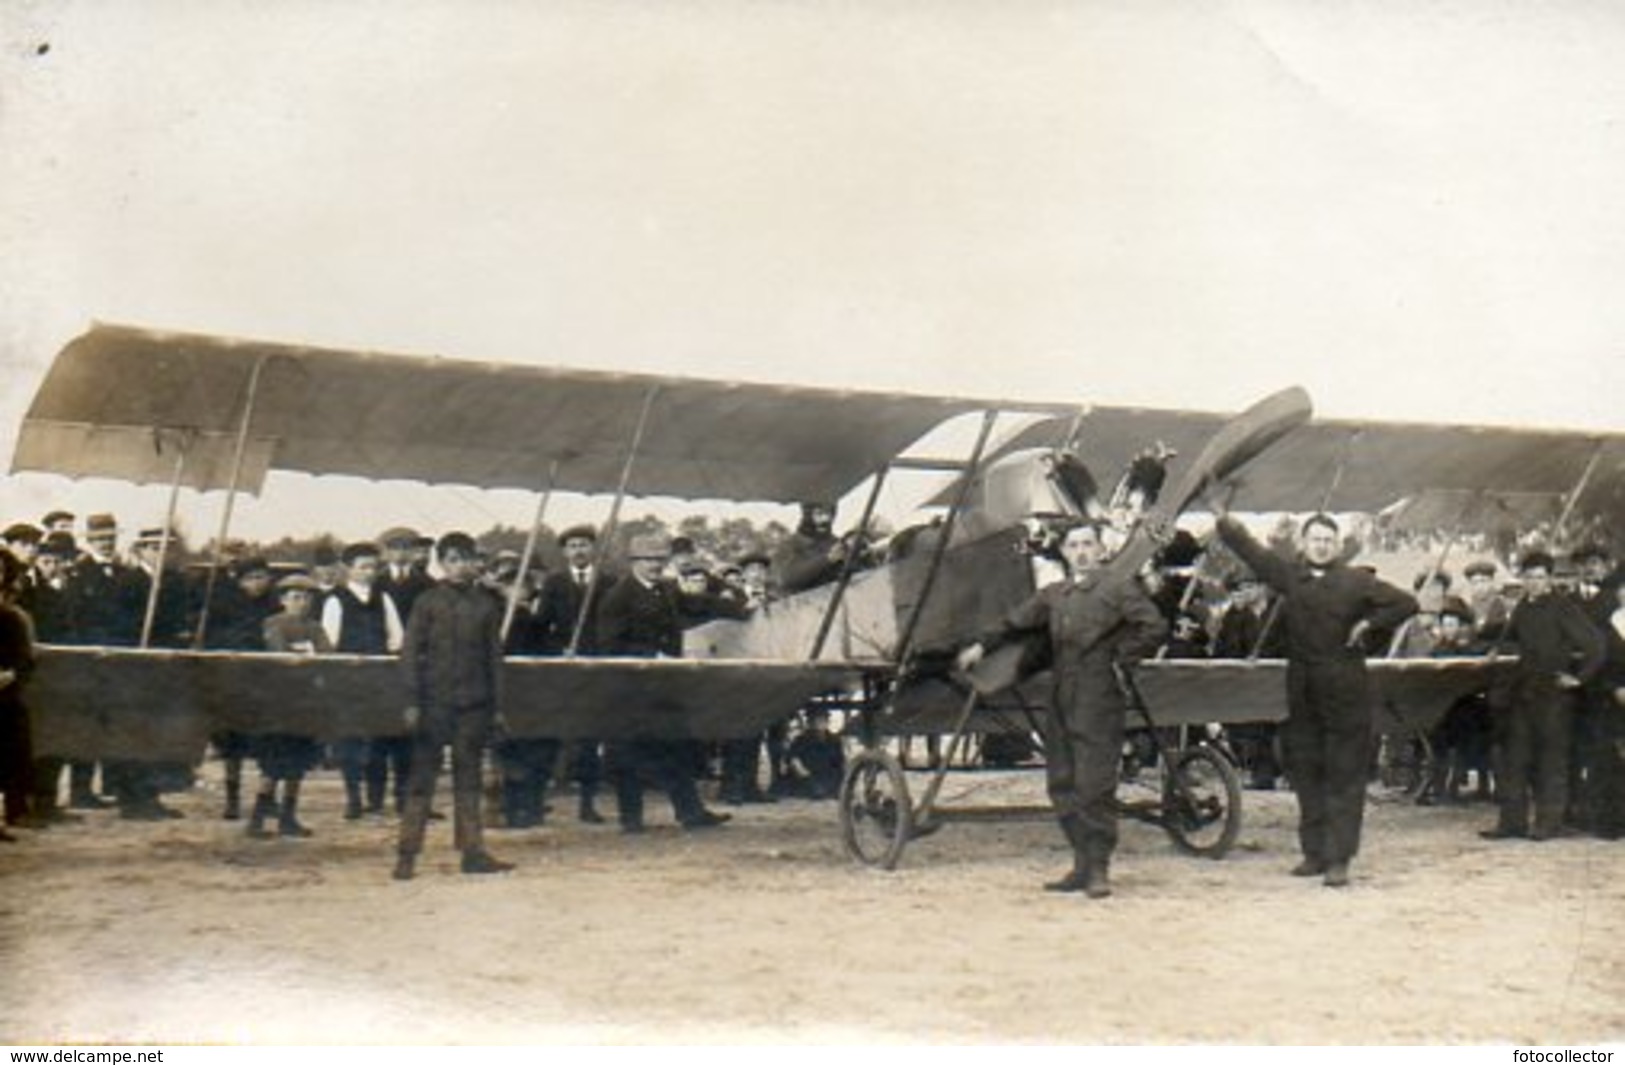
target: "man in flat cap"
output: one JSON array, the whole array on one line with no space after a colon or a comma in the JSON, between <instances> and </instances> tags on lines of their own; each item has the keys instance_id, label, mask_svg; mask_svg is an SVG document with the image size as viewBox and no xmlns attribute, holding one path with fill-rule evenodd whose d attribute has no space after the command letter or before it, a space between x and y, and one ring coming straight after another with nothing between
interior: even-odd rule
<instances>
[{"instance_id":1,"label":"man in flat cap","mask_svg":"<svg viewBox=\"0 0 1625 1065\"><path fill-rule=\"evenodd\" d=\"M1578 693L1604 666L1605 647L1602 636L1575 601L1553 589L1554 560L1547 551L1528 551L1519 562L1524 594L1512 610L1503 639L1504 649L1515 649L1519 659L1512 682L1511 707L1500 719L1501 761L1495 774L1499 816L1496 826L1479 834L1490 839L1524 838L1544 840L1563 835L1568 801L1570 752L1574 702Z\"/></svg>"},{"instance_id":2,"label":"man in flat cap","mask_svg":"<svg viewBox=\"0 0 1625 1065\"><path fill-rule=\"evenodd\" d=\"M436 548L444 580L422 594L408 619L401 665L411 701L405 719L414 744L406 807L402 820L395 880L411 879L422 848L443 747L450 745L453 777L454 835L464 874L502 873L514 867L493 857L484 847L481 813L481 765L484 748L494 731L501 732L502 644L502 603L477 583L477 548L470 535L454 531L440 538Z\"/></svg>"},{"instance_id":3,"label":"man in flat cap","mask_svg":"<svg viewBox=\"0 0 1625 1065\"><path fill-rule=\"evenodd\" d=\"M35 562L31 616L38 642L49 644L71 644L74 640L74 628L68 586L69 575L80 551L70 533L48 533L41 543ZM42 757L35 760L36 793L32 811L43 824L78 819L59 808L59 794L62 771L67 762L62 758ZM82 779L82 796L97 804L101 802L90 792L89 779ZM93 776L95 763L88 763L88 773ZM80 769L80 777L85 777L87 769Z\"/></svg>"},{"instance_id":4,"label":"man in flat cap","mask_svg":"<svg viewBox=\"0 0 1625 1065\"><path fill-rule=\"evenodd\" d=\"M32 590L36 582L35 565L40 545L44 534L39 527L26 523L14 523L0 534L6 548L22 565L18 575L18 582L14 590L16 604L27 613L32 613Z\"/></svg>"},{"instance_id":5,"label":"man in flat cap","mask_svg":"<svg viewBox=\"0 0 1625 1065\"><path fill-rule=\"evenodd\" d=\"M1475 634L1480 639L1492 642L1501 636L1511 609L1497 583L1497 566L1493 561L1479 559L1468 563L1462 571L1466 582L1465 599L1473 614Z\"/></svg>"},{"instance_id":6,"label":"man in flat cap","mask_svg":"<svg viewBox=\"0 0 1625 1065\"><path fill-rule=\"evenodd\" d=\"M1589 831L1595 823L1593 784L1603 757L1602 745L1608 741L1608 723L1616 708L1611 685L1599 674L1584 685L1574 705L1569 770L1569 808L1565 819L1571 827ZM1608 631L1611 616L1617 606L1616 592L1621 583L1621 574L1615 565L1611 548L1599 540L1582 545L1571 553L1576 578L1573 596L1588 620L1600 635Z\"/></svg>"},{"instance_id":7,"label":"man in flat cap","mask_svg":"<svg viewBox=\"0 0 1625 1065\"><path fill-rule=\"evenodd\" d=\"M279 610L271 566L264 557L253 556L237 560L231 567L230 578L216 585L208 605L206 622L202 635L204 649L254 652L265 651L264 623ZM242 775L244 762L253 753L249 735L233 731L220 731L210 737L223 764L225 794L221 818L236 821L241 815Z\"/></svg>"},{"instance_id":8,"label":"man in flat cap","mask_svg":"<svg viewBox=\"0 0 1625 1065\"><path fill-rule=\"evenodd\" d=\"M149 644L156 647L183 648L189 645L191 634L188 615L188 597L181 572L175 564L178 541L173 532L166 534L163 528L142 529L131 545L135 563L133 578L134 592L141 599L144 623L147 599L151 596L154 583L158 586L158 599L155 606Z\"/></svg>"},{"instance_id":9,"label":"man in flat cap","mask_svg":"<svg viewBox=\"0 0 1625 1065\"><path fill-rule=\"evenodd\" d=\"M74 642L83 645L132 647L138 645L145 603L130 568L117 557L118 525L112 514L98 513L86 517L85 554L75 562L68 580L68 593L74 626ZM91 791L94 763L70 763L70 804L79 808L100 808L109 804ZM144 804L126 807L126 816L157 816L157 811ZM110 778L104 765L103 791L116 793L118 781Z\"/></svg>"},{"instance_id":10,"label":"man in flat cap","mask_svg":"<svg viewBox=\"0 0 1625 1065\"><path fill-rule=\"evenodd\" d=\"M377 542L383 549L383 564L377 586L390 596L400 614L403 624L409 623L412 609L418 596L435 585L421 560L419 544L424 540L416 531L406 527L394 527L381 534Z\"/></svg>"},{"instance_id":11,"label":"man in flat cap","mask_svg":"<svg viewBox=\"0 0 1625 1065\"><path fill-rule=\"evenodd\" d=\"M40 524L46 535L58 532L72 536L76 517L73 513L63 510L53 510L44 515L41 520Z\"/></svg>"},{"instance_id":12,"label":"man in flat cap","mask_svg":"<svg viewBox=\"0 0 1625 1065\"><path fill-rule=\"evenodd\" d=\"M587 655L597 652L597 623L606 596L616 577L603 572L597 560L597 532L592 526L583 524L564 529L557 538L566 565L548 574L542 582L536 611L529 621L532 630L527 642L545 655L561 656L571 652ZM603 779L603 764L598 740L577 740L569 755L569 770L579 787L578 818L585 823L601 823L603 818L596 809L596 796ZM545 792L546 777L532 785Z\"/></svg>"},{"instance_id":13,"label":"man in flat cap","mask_svg":"<svg viewBox=\"0 0 1625 1065\"><path fill-rule=\"evenodd\" d=\"M382 563L376 583L378 590L392 601L404 630L419 597L436 585L427 568L427 549L421 545L434 543L410 527L395 527L382 532L377 541L382 550ZM372 737L368 748L367 778L369 810L375 810L372 800L374 793L383 794L389 772L395 773L394 791L397 813L404 808L405 790L409 779L413 744L409 736Z\"/></svg>"},{"instance_id":14,"label":"man in flat cap","mask_svg":"<svg viewBox=\"0 0 1625 1065\"><path fill-rule=\"evenodd\" d=\"M682 655L681 626L674 589L660 579L669 557L669 543L661 536L642 535L633 537L629 549L631 573L608 591L598 620L598 651L601 655L658 658ZM702 803L681 744L670 741L627 741L610 744L607 755L616 782L620 821L623 832L643 832L643 776L648 775L667 792L677 820L687 829L708 829L728 821L728 815L710 812Z\"/></svg>"}]
</instances>

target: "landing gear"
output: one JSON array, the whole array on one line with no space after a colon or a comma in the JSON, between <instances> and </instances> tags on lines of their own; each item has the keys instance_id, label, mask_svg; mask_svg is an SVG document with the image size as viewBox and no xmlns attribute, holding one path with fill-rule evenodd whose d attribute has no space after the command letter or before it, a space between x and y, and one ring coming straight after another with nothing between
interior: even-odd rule
<instances>
[{"instance_id":1,"label":"landing gear","mask_svg":"<svg viewBox=\"0 0 1625 1065\"><path fill-rule=\"evenodd\" d=\"M1241 787L1234 765L1218 752L1205 745L1167 753L1171 761L1164 778L1160 823L1180 849L1195 856L1221 859L1234 845L1241 829Z\"/></svg>"},{"instance_id":2,"label":"landing gear","mask_svg":"<svg viewBox=\"0 0 1625 1065\"><path fill-rule=\"evenodd\" d=\"M892 754L876 749L866 749L856 754L849 762L839 795L843 842L849 855L862 863L890 870L895 867L913 831L912 804L903 770Z\"/></svg>"}]
</instances>

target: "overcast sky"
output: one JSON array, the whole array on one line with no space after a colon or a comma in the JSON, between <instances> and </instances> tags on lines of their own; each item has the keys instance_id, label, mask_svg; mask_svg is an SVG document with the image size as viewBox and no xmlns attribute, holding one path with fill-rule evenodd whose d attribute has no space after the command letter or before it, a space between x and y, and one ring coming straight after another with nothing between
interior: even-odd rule
<instances>
[{"instance_id":1,"label":"overcast sky","mask_svg":"<svg viewBox=\"0 0 1625 1065\"><path fill-rule=\"evenodd\" d=\"M9 3L0 24L0 333L6 385L0 408L0 458L8 462L18 423L51 357L92 320L373 350L956 394L1233 409L1287 384L1303 384L1322 414L1620 430L1625 363L1625 7L1616 3L987 3L279 2ZM397 520L444 525L425 493L356 496L352 487L280 477L242 516L247 533L331 527L355 537ZM119 507L128 524L156 520L165 494L28 476L0 484L0 518L36 517L42 503ZM530 513L518 493L469 502L474 527ZM215 520L192 502L187 524L207 533Z\"/></svg>"}]
</instances>

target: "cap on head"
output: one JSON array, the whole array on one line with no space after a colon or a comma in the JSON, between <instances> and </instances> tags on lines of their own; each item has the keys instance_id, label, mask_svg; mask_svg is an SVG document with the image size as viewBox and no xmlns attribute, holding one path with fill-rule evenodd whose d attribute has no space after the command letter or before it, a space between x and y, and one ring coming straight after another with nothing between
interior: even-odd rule
<instances>
[{"instance_id":1,"label":"cap on head","mask_svg":"<svg viewBox=\"0 0 1625 1065\"><path fill-rule=\"evenodd\" d=\"M72 534L65 532L54 532L45 536L41 543L40 551L41 555L48 555L59 559L70 560L78 556L79 550Z\"/></svg>"},{"instance_id":2,"label":"cap on head","mask_svg":"<svg viewBox=\"0 0 1625 1065\"><path fill-rule=\"evenodd\" d=\"M44 534L40 528L28 523L15 523L5 529L4 533L0 535L6 542L19 543L39 544L43 538Z\"/></svg>"},{"instance_id":3,"label":"cap on head","mask_svg":"<svg viewBox=\"0 0 1625 1065\"><path fill-rule=\"evenodd\" d=\"M1466 565L1463 570L1464 576L1469 579L1481 576L1494 578L1498 569L1494 563L1482 560L1477 560Z\"/></svg>"},{"instance_id":4,"label":"cap on head","mask_svg":"<svg viewBox=\"0 0 1625 1065\"><path fill-rule=\"evenodd\" d=\"M1555 559L1550 553L1542 550L1532 550L1524 554L1519 561L1519 571L1527 571L1533 569L1543 569L1549 574L1555 570Z\"/></svg>"},{"instance_id":5,"label":"cap on head","mask_svg":"<svg viewBox=\"0 0 1625 1065\"><path fill-rule=\"evenodd\" d=\"M364 541L347 545L340 554L341 561L348 566L353 565L359 560L365 558L381 559L382 552L378 544L368 541Z\"/></svg>"},{"instance_id":6,"label":"cap on head","mask_svg":"<svg viewBox=\"0 0 1625 1065\"><path fill-rule=\"evenodd\" d=\"M104 513L89 515L86 520L86 539L107 538L115 537L117 533L117 522L113 515Z\"/></svg>"},{"instance_id":7,"label":"cap on head","mask_svg":"<svg viewBox=\"0 0 1625 1065\"><path fill-rule=\"evenodd\" d=\"M760 552L752 552L741 557L738 561L738 565L742 568L753 566L759 566L765 568L771 568L771 559L767 554Z\"/></svg>"},{"instance_id":8,"label":"cap on head","mask_svg":"<svg viewBox=\"0 0 1625 1065\"><path fill-rule=\"evenodd\" d=\"M635 560L664 560L670 557L671 553L670 543L664 536L648 534L632 537L628 550L628 557Z\"/></svg>"},{"instance_id":9,"label":"cap on head","mask_svg":"<svg viewBox=\"0 0 1625 1065\"><path fill-rule=\"evenodd\" d=\"M1611 551L1607 545L1596 542L1592 542L1580 546L1572 552L1571 559L1577 566L1593 561L1610 562L1612 557Z\"/></svg>"},{"instance_id":10,"label":"cap on head","mask_svg":"<svg viewBox=\"0 0 1625 1065\"><path fill-rule=\"evenodd\" d=\"M280 593L295 591L313 592L318 588L315 581L307 575L302 573L292 573L280 578L275 584L276 590Z\"/></svg>"},{"instance_id":11,"label":"cap on head","mask_svg":"<svg viewBox=\"0 0 1625 1065\"><path fill-rule=\"evenodd\" d=\"M160 528L147 528L140 530L132 546L141 547L158 547L164 542L164 530ZM171 533L169 539L172 544L176 536Z\"/></svg>"},{"instance_id":12,"label":"cap on head","mask_svg":"<svg viewBox=\"0 0 1625 1065\"><path fill-rule=\"evenodd\" d=\"M233 575L240 580L252 576L270 576L272 571L268 560L261 556L252 556L238 561L233 568Z\"/></svg>"},{"instance_id":13,"label":"cap on head","mask_svg":"<svg viewBox=\"0 0 1625 1065\"><path fill-rule=\"evenodd\" d=\"M76 515L70 512L63 510L53 510L44 515L41 520L42 526L49 527L63 521L71 523L76 519Z\"/></svg>"},{"instance_id":14,"label":"cap on head","mask_svg":"<svg viewBox=\"0 0 1625 1065\"><path fill-rule=\"evenodd\" d=\"M437 554L443 561L451 554L457 554L469 559L477 558L478 552L475 542L471 536L459 531L445 533L435 544L435 550Z\"/></svg>"}]
</instances>

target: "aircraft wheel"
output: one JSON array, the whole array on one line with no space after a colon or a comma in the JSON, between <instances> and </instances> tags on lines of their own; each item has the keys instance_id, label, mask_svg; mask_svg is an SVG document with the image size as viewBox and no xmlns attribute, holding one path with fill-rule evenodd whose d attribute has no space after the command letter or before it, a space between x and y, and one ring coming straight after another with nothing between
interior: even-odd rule
<instances>
[{"instance_id":1,"label":"aircraft wheel","mask_svg":"<svg viewBox=\"0 0 1625 1065\"><path fill-rule=\"evenodd\" d=\"M865 864L893 870L912 833L912 807L905 776L897 760L888 753L870 749L859 752L849 761L840 792L840 812L844 845L850 856Z\"/></svg>"},{"instance_id":2,"label":"aircraft wheel","mask_svg":"<svg viewBox=\"0 0 1625 1065\"><path fill-rule=\"evenodd\" d=\"M1164 779L1162 825L1179 848L1193 855L1215 859L1222 858L1235 843L1241 828L1241 785L1235 769L1224 756L1206 747L1192 747L1176 753Z\"/></svg>"}]
</instances>

